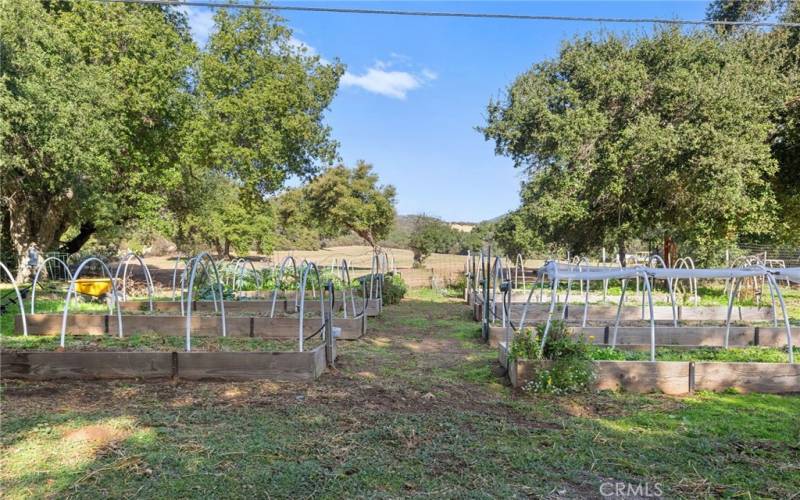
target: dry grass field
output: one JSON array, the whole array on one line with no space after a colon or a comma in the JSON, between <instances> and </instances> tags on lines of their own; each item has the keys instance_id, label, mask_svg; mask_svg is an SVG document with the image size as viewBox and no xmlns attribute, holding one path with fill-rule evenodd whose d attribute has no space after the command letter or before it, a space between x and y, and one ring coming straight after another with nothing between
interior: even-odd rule
<instances>
[{"instance_id":1,"label":"dry grass field","mask_svg":"<svg viewBox=\"0 0 800 500\"><path fill-rule=\"evenodd\" d=\"M442 284L455 281L466 270L467 256L463 255L434 253L425 259L421 268L413 268L413 251L396 248L383 248L390 260L390 264L402 273L409 285L413 287L430 286L433 279ZM248 257L254 260L254 265L258 269L281 263L289 255L299 262L305 259L314 262L318 265L327 267L346 259L351 269L357 270L354 275L362 274L370 269L373 255L372 247L365 246L338 246L315 250L288 250L276 251L268 256L252 253ZM175 255L145 258L148 266L155 269L154 275L171 279L171 274L175 264ZM543 260L526 260L525 265L526 269L532 269L543 265ZM506 266L513 266L513 261L506 262Z\"/></svg>"}]
</instances>

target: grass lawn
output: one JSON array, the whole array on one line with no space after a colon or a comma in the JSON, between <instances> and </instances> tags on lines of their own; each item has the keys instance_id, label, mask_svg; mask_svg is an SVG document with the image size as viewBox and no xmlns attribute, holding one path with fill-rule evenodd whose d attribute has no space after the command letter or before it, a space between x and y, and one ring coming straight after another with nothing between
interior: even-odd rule
<instances>
[{"instance_id":1,"label":"grass lawn","mask_svg":"<svg viewBox=\"0 0 800 500\"><path fill-rule=\"evenodd\" d=\"M800 491L800 397L701 393L688 397L602 393L563 397L526 395L514 392L507 386L496 362L496 351L476 342L479 327L469 319L469 309L456 300L427 291L414 293L399 305L386 307L381 318L370 319L366 339L339 343L338 369L313 383L242 382L238 383L153 382L41 382L3 381L0 484L5 498L64 496L80 498L117 497L173 498L182 497L389 497L427 495L438 497L598 497L601 483L658 484L667 497L730 496L788 498Z\"/></svg>"}]
</instances>

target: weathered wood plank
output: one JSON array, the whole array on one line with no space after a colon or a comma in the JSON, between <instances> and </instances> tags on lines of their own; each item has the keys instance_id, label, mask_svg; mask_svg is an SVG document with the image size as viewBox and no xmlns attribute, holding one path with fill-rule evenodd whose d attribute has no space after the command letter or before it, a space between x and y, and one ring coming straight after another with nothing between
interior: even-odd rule
<instances>
[{"instance_id":1,"label":"weathered wood plank","mask_svg":"<svg viewBox=\"0 0 800 500\"><path fill-rule=\"evenodd\" d=\"M324 361L324 346L320 346L313 350L304 352L192 352L178 352L178 378L192 380L247 380L262 379L285 380L313 380L318 376L314 358L320 354L316 352L322 348L322 356Z\"/></svg>"},{"instance_id":2,"label":"weathered wood plank","mask_svg":"<svg viewBox=\"0 0 800 500\"><path fill-rule=\"evenodd\" d=\"M727 317L727 306L680 306L680 319L688 321L725 321ZM758 308L754 307L744 307L734 306L732 310L731 321L763 321L772 319L772 315L771 308L767 307Z\"/></svg>"},{"instance_id":3,"label":"weathered wood plank","mask_svg":"<svg viewBox=\"0 0 800 500\"><path fill-rule=\"evenodd\" d=\"M742 392L781 393L800 392L800 364L776 363L734 363L712 362L696 362L695 367L695 390L721 391L732 388Z\"/></svg>"},{"instance_id":4,"label":"weathered wood plank","mask_svg":"<svg viewBox=\"0 0 800 500\"><path fill-rule=\"evenodd\" d=\"M758 345L763 346L785 347L788 345L785 325L777 327L758 327ZM793 346L800 346L800 328L795 326L791 329Z\"/></svg>"},{"instance_id":5,"label":"weathered wood plank","mask_svg":"<svg viewBox=\"0 0 800 500\"><path fill-rule=\"evenodd\" d=\"M345 340L354 340L359 338L365 334L366 330L366 315L359 318L333 318L333 326L336 327L341 328L341 333L339 338Z\"/></svg>"},{"instance_id":6,"label":"weathered wood plank","mask_svg":"<svg viewBox=\"0 0 800 500\"><path fill-rule=\"evenodd\" d=\"M490 326L489 328L488 345L491 347L498 347L501 342L505 342L507 334L509 339L513 339L514 333L513 331L507 331L506 327L498 326Z\"/></svg>"},{"instance_id":7,"label":"weathered wood plank","mask_svg":"<svg viewBox=\"0 0 800 500\"><path fill-rule=\"evenodd\" d=\"M254 337L280 339L299 339L299 318L294 318L278 317L274 318L262 317L253 317ZM310 335L318 330L321 325L321 319L317 318L306 318L303 326L304 336Z\"/></svg>"},{"instance_id":8,"label":"weathered wood plank","mask_svg":"<svg viewBox=\"0 0 800 500\"><path fill-rule=\"evenodd\" d=\"M698 326L676 327L657 325L655 331L655 337L657 345L685 345L708 346L724 346L725 327L712 327ZM650 327L619 327L617 334L617 344L650 344ZM745 346L753 344L755 336L755 327L747 327L737 326L730 329L729 346ZM614 328L610 325L608 342L610 345Z\"/></svg>"},{"instance_id":9,"label":"weathered wood plank","mask_svg":"<svg viewBox=\"0 0 800 500\"><path fill-rule=\"evenodd\" d=\"M639 393L655 392L676 395L689 393L689 362L649 362L627 361L597 361L593 362L596 375L595 388L599 390L622 390ZM521 387L534 378L536 371L552 366L552 361L518 360L514 363L509 363L508 369L510 381L514 387Z\"/></svg>"},{"instance_id":10,"label":"weathered wood plank","mask_svg":"<svg viewBox=\"0 0 800 500\"><path fill-rule=\"evenodd\" d=\"M67 320L67 334L95 335L102 335L106 333L106 315L69 314ZM44 313L38 314L27 314L26 317L28 332L31 335L55 335L60 334L62 319L62 314ZM23 334L21 315L15 316L15 332L19 335Z\"/></svg>"},{"instance_id":11,"label":"weathered wood plank","mask_svg":"<svg viewBox=\"0 0 800 500\"><path fill-rule=\"evenodd\" d=\"M587 317L589 321L615 321L618 307L615 305L604 305L590 304L587 313ZM631 321L642 320L642 310L641 306L623 306L620 315L620 319L624 321ZM654 306L654 319L659 320L673 320L672 306ZM583 305L574 304L569 306L568 317L571 321L577 321L582 320L584 307ZM650 317L649 307L644 307L644 320L649 321ZM678 307L676 307L676 316L678 313Z\"/></svg>"},{"instance_id":12,"label":"weathered wood plank","mask_svg":"<svg viewBox=\"0 0 800 500\"><path fill-rule=\"evenodd\" d=\"M19 378L35 380L60 379L103 379L126 378L163 378L172 376L172 354L168 352L0 352L0 375L5 378Z\"/></svg>"},{"instance_id":13,"label":"weathered wood plank","mask_svg":"<svg viewBox=\"0 0 800 500\"><path fill-rule=\"evenodd\" d=\"M600 390L623 390L638 393L643 393L659 391L665 394L676 395L689 393L689 362L649 362L627 361L596 361L594 363L597 377L595 387Z\"/></svg>"},{"instance_id":14,"label":"weathered wood plank","mask_svg":"<svg viewBox=\"0 0 800 500\"><path fill-rule=\"evenodd\" d=\"M168 336L178 336L185 335L186 317L180 316L172 316L126 315L122 317L123 335L144 334L154 334ZM193 336L221 336L221 321L219 317L210 316L192 315L191 320ZM109 316L109 333L117 332L117 316ZM231 323L235 325L235 320Z\"/></svg>"},{"instance_id":15,"label":"weathered wood plank","mask_svg":"<svg viewBox=\"0 0 800 500\"><path fill-rule=\"evenodd\" d=\"M231 337L252 337L279 339L296 339L299 335L299 319L295 317L278 317L272 318L260 316L251 317L231 316L226 318L226 334ZM186 317L174 315L154 315L131 314L123 316L123 335L150 334L166 336L184 336ZM116 316L85 314L68 315L68 333L98 335L106 334L116 335L118 322ZM55 314L38 314L30 317L29 330L31 334L42 335L56 335L60 333L61 315ZM222 336L222 320L220 316L203 316L195 313L192 317L192 336ZM366 330L366 318L334 318L334 325L342 328L342 339L356 339L361 337ZM321 325L321 318L307 318L304 322L304 330L306 337L317 331ZM108 325L107 332L105 326L107 321ZM19 328L21 334L21 320Z\"/></svg>"},{"instance_id":16,"label":"weathered wood plank","mask_svg":"<svg viewBox=\"0 0 800 500\"><path fill-rule=\"evenodd\" d=\"M507 346L505 342L500 342L498 345L498 361L500 365L504 368L508 368L508 350Z\"/></svg>"},{"instance_id":17,"label":"weathered wood plank","mask_svg":"<svg viewBox=\"0 0 800 500\"><path fill-rule=\"evenodd\" d=\"M366 307L364 313L369 317L374 317L379 316L382 309L382 303L380 299L368 299Z\"/></svg>"}]
</instances>

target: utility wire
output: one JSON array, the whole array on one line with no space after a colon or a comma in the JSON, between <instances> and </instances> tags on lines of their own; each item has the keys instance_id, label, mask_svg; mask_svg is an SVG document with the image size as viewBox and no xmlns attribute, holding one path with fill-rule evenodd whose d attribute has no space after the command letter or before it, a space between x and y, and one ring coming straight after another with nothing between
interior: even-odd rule
<instances>
[{"instance_id":1,"label":"utility wire","mask_svg":"<svg viewBox=\"0 0 800 500\"><path fill-rule=\"evenodd\" d=\"M422 17L437 17L460 18L515 20L623 23L639 24L644 23L651 23L675 25L701 25L800 28L800 22L727 21L715 20L697 20L654 18L627 18L575 16L536 15L434 11L420 11L350 8L295 6L284 5L248 4L235 2L227 3L191 0L184 1L178 0L90 0L95 2L108 3L125 3L176 6L222 8L255 9L273 11L283 11L379 15Z\"/></svg>"}]
</instances>

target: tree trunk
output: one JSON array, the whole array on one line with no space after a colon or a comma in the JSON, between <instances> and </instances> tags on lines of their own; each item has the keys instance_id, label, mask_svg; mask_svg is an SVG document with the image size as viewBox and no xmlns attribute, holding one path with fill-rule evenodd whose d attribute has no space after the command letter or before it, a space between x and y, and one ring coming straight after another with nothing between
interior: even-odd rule
<instances>
[{"instance_id":1,"label":"tree trunk","mask_svg":"<svg viewBox=\"0 0 800 500\"><path fill-rule=\"evenodd\" d=\"M212 239L211 242L214 248L215 252L218 257L222 256L224 254L224 250L221 243L220 243L219 239Z\"/></svg>"},{"instance_id":2,"label":"tree trunk","mask_svg":"<svg viewBox=\"0 0 800 500\"><path fill-rule=\"evenodd\" d=\"M416 250L413 250L413 257L414 263L419 264L419 266L421 266L423 258L422 252L418 250L414 249Z\"/></svg>"},{"instance_id":3,"label":"tree trunk","mask_svg":"<svg viewBox=\"0 0 800 500\"><path fill-rule=\"evenodd\" d=\"M626 243L624 238L618 238L618 252L620 263L622 267L627 267L626 257L627 253L626 247Z\"/></svg>"},{"instance_id":4,"label":"tree trunk","mask_svg":"<svg viewBox=\"0 0 800 500\"><path fill-rule=\"evenodd\" d=\"M673 267L674 263L677 258L677 246L671 236L665 236L663 246L663 256L667 267Z\"/></svg>"},{"instance_id":5,"label":"tree trunk","mask_svg":"<svg viewBox=\"0 0 800 500\"><path fill-rule=\"evenodd\" d=\"M27 266L29 248L35 244L42 255L54 247L60 237L69 225L70 213L70 198L54 197L31 200L18 200L11 197L5 199L6 216L8 217L8 229L13 251L17 259L17 271L16 280L20 285L30 278L31 270Z\"/></svg>"},{"instance_id":6,"label":"tree trunk","mask_svg":"<svg viewBox=\"0 0 800 500\"><path fill-rule=\"evenodd\" d=\"M96 231L95 225L91 222L86 222L81 224L78 235L77 235L69 241L65 243L60 247L60 251L71 255L72 254L78 252L88 241Z\"/></svg>"},{"instance_id":7,"label":"tree trunk","mask_svg":"<svg viewBox=\"0 0 800 500\"><path fill-rule=\"evenodd\" d=\"M230 259L230 250L231 246L230 241L226 238L224 241L224 246L223 251L224 249L223 255L226 259Z\"/></svg>"},{"instance_id":8,"label":"tree trunk","mask_svg":"<svg viewBox=\"0 0 800 500\"><path fill-rule=\"evenodd\" d=\"M364 239L375 251L376 244L373 236L371 232L372 231L367 230L365 231L356 231L357 234Z\"/></svg>"}]
</instances>

